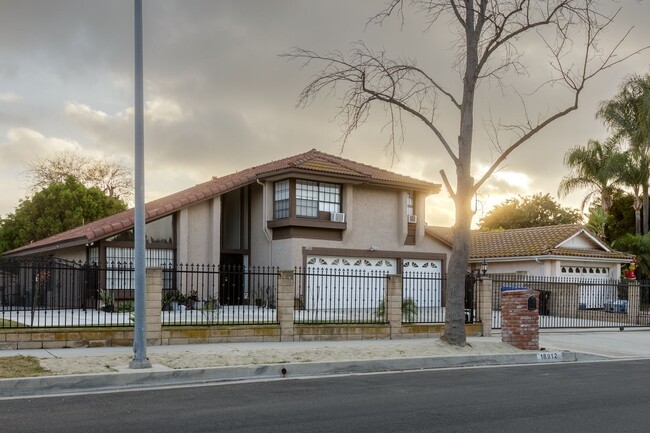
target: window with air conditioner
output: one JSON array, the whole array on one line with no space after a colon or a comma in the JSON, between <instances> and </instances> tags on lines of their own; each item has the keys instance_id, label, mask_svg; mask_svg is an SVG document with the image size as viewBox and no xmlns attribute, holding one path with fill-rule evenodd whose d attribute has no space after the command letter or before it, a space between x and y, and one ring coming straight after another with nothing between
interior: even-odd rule
<instances>
[{"instance_id":1,"label":"window with air conditioner","mask_svg":"<svg viewBox=\"0 0 650 433\"><path fill-rule=\"evenodd\" d=\"M409 224L413 224L417 223L417 215L415 215L414 211L415 207L414 202L414 196L413 192L409 192L407 195L406 200L406 207L407 221Z\"/></svg>"},{"instance_id":2,"label":"window with air conditioner","mask_svg":"<svg viewBox=\"0 0 650 433\"><path fill-rule=\"evenodd\" d=\"M304 218L322 219L321 212L329 212L331 220L334 220L332 215L341 214L341 185L332 183L299 179L294 182L289 180L283 180L274 183L274 219L280 219L293 217ZM344 217L336 216L336 222ZM292 204L295 204L295 210L292 209Z\"/></svg>"}]
</instances>

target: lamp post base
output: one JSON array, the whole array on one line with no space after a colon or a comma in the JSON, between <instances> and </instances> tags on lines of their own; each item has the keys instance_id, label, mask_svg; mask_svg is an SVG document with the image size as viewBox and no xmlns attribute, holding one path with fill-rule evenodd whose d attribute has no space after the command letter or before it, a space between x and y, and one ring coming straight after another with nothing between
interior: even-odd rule
<instances>
[{"instance_id":1,"label":"lamp post base","mask_svg":"<svg viewBox=\"0 0 650 433\"><path fill-rule=\"evenodd\" d=\"M151 368L152 366L151 362L148 359L144 360L138 360L132 359L129 364L129 368L134 369L138 369Z\"/></svg>"}]
</instances>

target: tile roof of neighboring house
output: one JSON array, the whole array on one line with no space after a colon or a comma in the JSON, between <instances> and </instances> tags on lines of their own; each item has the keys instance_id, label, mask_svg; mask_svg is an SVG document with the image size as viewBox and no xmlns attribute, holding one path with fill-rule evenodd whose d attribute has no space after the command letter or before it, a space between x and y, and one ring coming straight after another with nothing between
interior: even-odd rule
<instances>
[{"instance_id":1,"label":"tile roof of neighboring house","mask_svg":"<svg viewBox=\"0 0 650 433\"><path fill-rule=\"evenodd\" d=\"M590 258L629 259L630 255L606 248L597 248L598 239L581 225L573 224L552 226L505 230L483 231L473 230L471 236L470 259L551 256L569 256ZM594 248L570 248L562 247L561 243L582 232L594 239ZM438 227L430 226L426 228L426 233L451 247L452 243L452 229L447 227Z\"/></svg>"},{"instance_id":2,"label":"tile roof of neighboring house","mask_svg":"<svg viewBox=\"0 0 650 433\"><path fill-rule=\"evenodd\" d=\"M313 149L307 152L250 168L221 177L214 177L208 181L167 196L145 203L145 220L150 221L170 214L180 209L255 182L256 180L292 172L307 173L321 173L343 179L353 179L360 182L425 191L431 194L439 192L441 185L420 180L349 160ZM32 243L5 253L9 255L36 252L40 249L84 244L110 236L134 227L134 210L130 209L105 218Z\"/></svg>"}]
</instances>

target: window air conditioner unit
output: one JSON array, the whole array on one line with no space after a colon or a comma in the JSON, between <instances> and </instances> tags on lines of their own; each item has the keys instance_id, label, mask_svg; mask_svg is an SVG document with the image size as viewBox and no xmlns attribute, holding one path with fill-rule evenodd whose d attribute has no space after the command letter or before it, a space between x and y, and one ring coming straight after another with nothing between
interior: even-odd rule
<instances>
[{"instance_id":1,"label":"window air conditioner unit","mask_svg":"<svg viewBox=\"0 0 650 433\"><path fill-rule=\"evenodd\" d=\"M332 212L331 215L331 221L337 222L341 222L341 223L345 222L345 213L337 212Z\"/></svg>"},{"instance_id":2,"label":"window air conditioner unit","mask_svg":"<svg viewBox=\"0 0 650 433\"><path fill-rule=\"evenodd\" d=\"M417 215L408 215L408 223L415 224L417 223Z\"/></svg>"}]
</instances>

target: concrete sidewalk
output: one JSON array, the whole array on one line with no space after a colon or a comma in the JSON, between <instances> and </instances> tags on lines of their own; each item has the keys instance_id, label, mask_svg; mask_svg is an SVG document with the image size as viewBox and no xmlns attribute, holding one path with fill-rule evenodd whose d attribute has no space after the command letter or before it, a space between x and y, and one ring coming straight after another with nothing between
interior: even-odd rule
<instances>
[{"instance_id":1,"label":"concrete sidewalk","mask_svg":"<svg viewBox=\"0 0 650 433\"><path fill-rule=\"evenodd\" d=\"M624 331L615 330L587 329L578 331L574 329L565 331L555 330L551 331L547 330L540 333L540 347L549 350L563 350L597 355L609 358L650 358L650 328L625 328Z\"/></svg>"},{"instance_id":2,"label":"concrete sidewalk","mask_svg":"<svg viewBox=\"0 0 650 433\"><path fill-rule=\"evenodd\" d=\"M267 380L339 374L349 374L459 367L587 361L633 358L650 358L650 330L610 331L584 331L577 332L541 332L540 337L540 351L523 351L501 342L500 336L467 338L471 348L454 348L435 340L385 340L216 344L167 346L151 346L146 349L154 367L140 370L128 369L128 362L134 355L130 347L0 351L0 356L26 355L40 358L42 365L89 366L89 373L81 374L60 373L54 376L0 380L0 397L43 394L81 392L243 380Z\"/></svg>"}]
</instances>

